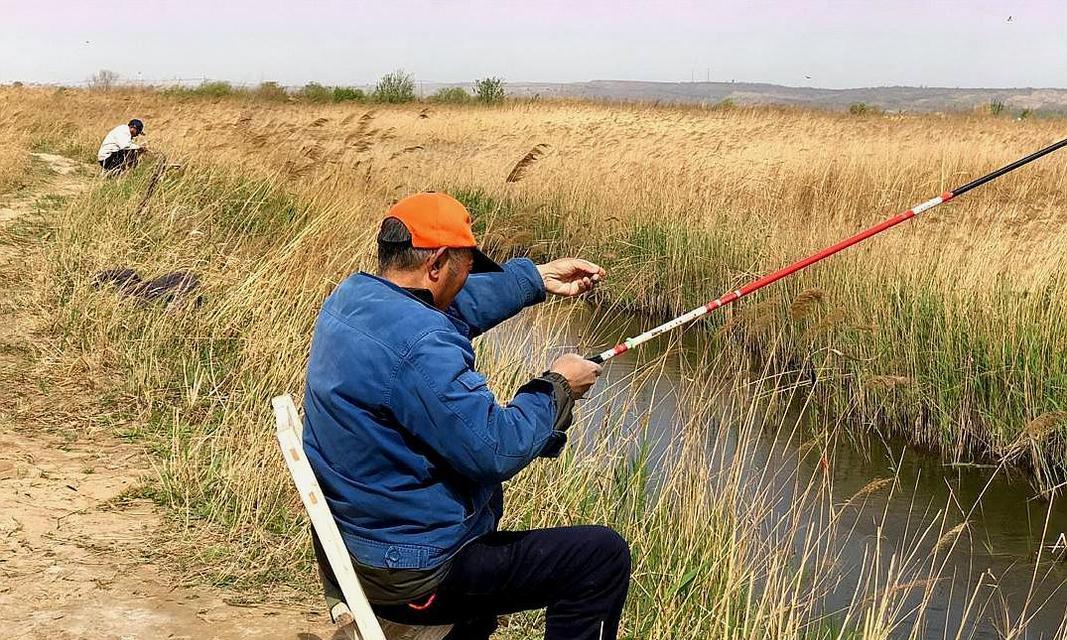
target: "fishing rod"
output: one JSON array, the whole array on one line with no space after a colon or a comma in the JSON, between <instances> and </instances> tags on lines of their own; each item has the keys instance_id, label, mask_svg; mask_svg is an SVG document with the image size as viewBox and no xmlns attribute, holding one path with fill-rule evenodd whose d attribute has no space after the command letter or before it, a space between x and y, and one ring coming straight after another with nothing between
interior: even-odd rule
<instances>
[{"instance_id":1,"label":"fishing rod","mask_svg":"<svg viewBox=\"0 0 1067 640\"><path fill-rule=\"evenodd\" d=\"M587 359L599 364L607 361L666 332L691 322L716 309L720 308L843 250L968 192L1067 145L1066 138L964 185L918 205L790 265L762 277L690 311L637 336L630 338L610 349L596 355L588 356Z\"/></svg>"}]
</instances>

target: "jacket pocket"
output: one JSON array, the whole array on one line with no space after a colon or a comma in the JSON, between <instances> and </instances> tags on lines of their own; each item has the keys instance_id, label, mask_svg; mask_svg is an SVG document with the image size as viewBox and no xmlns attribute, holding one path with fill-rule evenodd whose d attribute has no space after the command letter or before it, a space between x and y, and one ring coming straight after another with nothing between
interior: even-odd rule
<instances>
[{"instance_id":1,"label":"jacket pocket","mask_svg":"<svg viewBox=\"0 0 1067 640\"><path fill-rule=\"evenodd\" d=\"M485 377L473 370L468 370L459 376L458 380L464 387L470 391L487 390L487 381Z\"/></svg>"},{"instance_id":2,"label":"jacket pocket","mask_svg":"<svg viewBox=\"0 0 1067 640\"><path fill-rule=\"evenodd\" d=\"M380 542L357 536L349 536L345 541L350 553L361 563L372 567L396 569L422 569L430 565L434 556L440 555L440 549L428 545L398 544L386 542Z\"/></svg>"}]
</instances>

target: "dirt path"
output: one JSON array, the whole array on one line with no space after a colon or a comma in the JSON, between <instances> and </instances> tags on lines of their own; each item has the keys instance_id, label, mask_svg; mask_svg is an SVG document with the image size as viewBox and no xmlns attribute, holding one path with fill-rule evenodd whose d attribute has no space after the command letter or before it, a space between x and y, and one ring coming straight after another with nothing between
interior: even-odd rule
<instances>
[{"instance_id":1,"label":"dirt path","mask_svg":"<svg viewBox=\"0 0 1067 640\"><path fill-rule=\"evenodd\" d=\"M0 489L0 638L41 640L173 638L230 640L238 638L320 640L340 637L323 612L272 606L238 606L227 603L227 593L205 587L179 586L179 579L150 562L151 548L160 517L152 503L123 496L150 473L150 462L141 448L108 434L83 428L78 416L92 415L95 408L91 396L72 403L70 395L86 392L49 386L38 373L49 357L48 339L40 330L42 319L30 290L35 276L25 273L26 255L40 249L38 235L19 230L43 221L42 207L54 206L88 188L95 172L67 158L35 153L36 162L46 165L49 176L39 188L0 205Z\"/></svg>"}]
</instances>

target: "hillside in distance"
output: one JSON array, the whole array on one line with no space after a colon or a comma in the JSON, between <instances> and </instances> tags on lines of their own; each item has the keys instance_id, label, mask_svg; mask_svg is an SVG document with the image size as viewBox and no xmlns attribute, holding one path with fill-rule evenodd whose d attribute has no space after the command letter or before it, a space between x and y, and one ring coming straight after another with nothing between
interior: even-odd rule
<instances>
[{"instance_id":1,"label":"hillside in distance","mask_svg":"<svg viewBox=\"0 0 1067 640\"><path fill-rule=\"evenodd\" d=\"M666 82L596 80L588 82L557 83L508 82L508 94L516 97L571 98L594 100L689 104L711 104L728 99L739 105L784 105L839 109L846 109L853 103L864 103L891 111L965 111L988 105L995 100L1002 102L1007 110L1067 113L1067 89L1046 88L958 88L893 86L844 89L828 89L739 82ZM444 85L426 83L423 87L427 94Z\"/></svg>"}]
</instances>

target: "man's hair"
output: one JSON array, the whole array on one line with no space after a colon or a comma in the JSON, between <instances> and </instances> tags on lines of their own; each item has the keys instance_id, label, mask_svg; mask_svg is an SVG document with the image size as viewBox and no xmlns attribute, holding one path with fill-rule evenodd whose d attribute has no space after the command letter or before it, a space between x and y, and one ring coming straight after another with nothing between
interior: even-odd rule
<instances>
[{"instance_id":1,"label":"man's hair","mask_svg":"<svg viewBox=\"0 0 1067 640\"><path fill-rule=\"evenodd\" d=\"M416 268L434 253L434 249L418 249L411 246L411 234L401 220L394 217L389 217L383 220L378 236L378 258L380 275L393 270L405 271Z\"/></svg>"},{"instance_id":2,"label":"man's hair","mask_svg":"<svg viewBox=\"0 0 1067 640\"><path fill-rule=\"evenodd\" d=\"M405 271L417 268L433 255L436 249L423 249L411 247L411 234L401 220L394 217L389 217L384 219L381 225L377 240L378 246L378 270L380 275L392 271ZM469 252L469 249L461 249L449 248L448 254L458 254L462 252ZM457 268L455 260L450 260L449 266L453 271Z\"/></svg>"}]
</instances>

